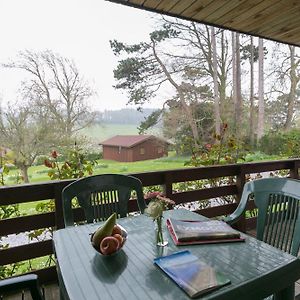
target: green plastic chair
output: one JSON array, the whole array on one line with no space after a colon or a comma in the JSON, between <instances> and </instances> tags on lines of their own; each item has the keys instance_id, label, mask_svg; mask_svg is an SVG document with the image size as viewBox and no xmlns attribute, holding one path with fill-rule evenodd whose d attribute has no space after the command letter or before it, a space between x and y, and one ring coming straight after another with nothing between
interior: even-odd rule
<instances>
[{"instance_id":1,"label":"green plastic chair","mask_svg":"<svg viewBox=\"0 0 300 300\"><path fill-rule=\"evenodd\" d=\"M2 300L1 295L11 292L15 292L19 290L29 290L31 294L33 300L42 300L44 299L38 282L38 276L35 274L27 274L29 275L24 275L16 277L5 279L0 281L0 297Z\"/></svg>"},{"instance_id":2,"label":"green plastic chair","mask_svg":"<svg viewBox=\"0 0 300 300\"><path fill-rule=\"evenodd\" d=\"M240 202L236 210L224 220L231 225L238 221L244 214L249 197L253 197L258 210L256 232L258 239L295 256L298 256L298 254L300 243L300 222L299 217L300 185L300 181L292 179L282 178L267 178L252 181L245 184Z\"/></svg>"},{"instance_id":3,"label":"green plastic chair","mask_svg":"<svg viewBox=\"0 0 300 300\"><path fill-rule=\"evenodd\" d=\"M74 226L74 220L72 208L72 199L77 198L79 204L84 210L86 221L89 223L106 220L113 212L116 212L118 218L127 216L128 212L128 204L132 191L136 192L137 201L140 212L143 213L146 205L144 199L141 180L132 176L115 174L104 174L102 175L96 175L80 179L70 184L63 189L62 194L64 220L65 226Z\"/></svg>"}]
</instances>

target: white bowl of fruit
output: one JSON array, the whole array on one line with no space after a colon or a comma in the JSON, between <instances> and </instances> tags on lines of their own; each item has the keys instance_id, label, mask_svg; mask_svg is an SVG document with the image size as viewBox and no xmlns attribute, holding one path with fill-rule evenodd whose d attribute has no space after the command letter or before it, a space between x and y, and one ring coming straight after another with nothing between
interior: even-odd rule
<instances>
[{"instance_id":1,"label":"white bowl of fruit","mask_svg":"<svg viewBox=\"0 0 300 300\"><path fill-rule=\"evenodd\" d=\"M94 232L91 235L91 243L96 252L105 257L114 255L120 251L123 247L127 239L127 231L120 225L116 223L116 215L114 212L107 220L107 221Z\"/></svg>"}]
</instances>

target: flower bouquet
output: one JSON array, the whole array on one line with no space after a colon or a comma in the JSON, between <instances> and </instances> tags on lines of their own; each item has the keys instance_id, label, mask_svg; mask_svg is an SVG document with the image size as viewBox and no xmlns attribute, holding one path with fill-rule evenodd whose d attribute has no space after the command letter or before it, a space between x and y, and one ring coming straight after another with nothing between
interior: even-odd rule
<instances>
[{"instance_id":1,"label":"flower bouquet","mask_svg":"<svg viewBox=\"0 0 300 300\"><path fill-rule=\"evenodd\" d=\"M145 212L148 216L152 217L154 223L156 220L157 227L156 238L156 242L158 246L166 246L168 242L164 241L162 227L163 211L164 211L169 208L172 208L175 204L175 202L164 196L162 193L158 192L150 192L145 196L146 202L150 201L146 209L145 208Z\"/></svg>"}]
</instances>

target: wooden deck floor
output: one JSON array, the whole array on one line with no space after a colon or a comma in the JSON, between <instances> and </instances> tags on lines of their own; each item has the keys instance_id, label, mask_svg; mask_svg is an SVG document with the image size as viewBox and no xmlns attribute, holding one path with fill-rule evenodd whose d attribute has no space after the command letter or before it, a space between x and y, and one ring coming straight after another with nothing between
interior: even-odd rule
<instances>
[{"instance_id":1,"label":"wooden deck floor","mask_svg":"<svg viewBox=\"0 0 300 300\"><path fill-rule=\"evenodd\" d=\"M53 283L42 287L45 300L58 300L60 299L59 292L59 288L57 283ZM13 294L2 297L0 297L1 300L32 300L32 298L29 292L19 292L17 293L13 293Z\"/></svg>"}]
</instances>

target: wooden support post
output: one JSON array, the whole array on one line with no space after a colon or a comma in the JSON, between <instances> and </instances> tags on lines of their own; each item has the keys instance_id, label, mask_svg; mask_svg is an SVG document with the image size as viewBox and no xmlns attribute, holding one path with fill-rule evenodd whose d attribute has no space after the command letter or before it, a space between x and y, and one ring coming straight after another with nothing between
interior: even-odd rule
<instances>
[{"instance_id":1,"label":"wooden support post","mask_svg":"<svg viewBox=\"0 0 300 300\"><path fill-rule=\"evenodd\" d=\"M246 182L245 173L242 166L241 165L239 175L238 173L236 181L237 191L237 204L240 201L245 183ZM245 214L235 225L234 227L238 229L239 231L246 232L246 221Z\"/></svg>"},{"instance_id":2,"label":"wooden support post","mask_svg":"<svg viewBox=\"0 0 300 300\"><path fill-rule=\"evenodd\" d=\"M172 187L172 175L170 173L166 173L164 174L165 180L164 178L163 192L166 197L172 199L173 192Z\"/></svg>"},{"instance_id":3,"label":"wooden support post","mask_svg":"<svg viewBox=\"0 0 300 300\"><path fill-rule=\"evenodd\" d=\"M299 161L295 160L293 161L293 165L290 170L290 178L297 179L299 179Z\"/></svg>"},{"instance_id":4,"label":"wooden support post","mask_svg":"<svg viewBox=\"0 0 300 300\"><path fill-rule=\"evenodd\" d=\"M65 186L72 182L72 181L67 180L65 181L58 181L57 184L54 185L54 191L55 199L54 197L55 205L55 219L56 229L60 229L65 227L64 224L63 212L62 195L62 191Z\"/></svg>"}]
</instances>

